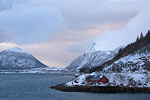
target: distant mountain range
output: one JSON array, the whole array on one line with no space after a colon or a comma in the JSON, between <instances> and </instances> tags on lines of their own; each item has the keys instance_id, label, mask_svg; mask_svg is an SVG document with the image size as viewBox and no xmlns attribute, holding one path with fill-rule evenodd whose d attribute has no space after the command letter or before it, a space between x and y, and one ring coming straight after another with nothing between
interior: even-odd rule
<instances>
[{"instance_id":1,"label":"distant mountain range","mask_svg":"<svg viewBox=\"0 0 150 100\"><path fill-rule=\"evenodd\" d=\"M73 71L82 69L83 68L89 68L99 66L103 64L105 62L113 58L118 52L119 48L118 48L113 51L96 51L95 46L96 48L96 44L94 42L92 46L89 50L86 51L74 60L70 65L66 67L66 69L71 70Z\"/></svg>"},{"instance_id":2,"label":"distant mountain range","mask_svg":"<svg viewBox=\"0 0 150 100\"><path fill-rule=\"evenodd\" d=\"M40 68L45 68L49 66L47 66L42 63L37 59L29 53L19 48L15 47L7 50L3 50L5 51L0 52L0 70L21 70L25 69Z\"/></svg>"}]
</instances>

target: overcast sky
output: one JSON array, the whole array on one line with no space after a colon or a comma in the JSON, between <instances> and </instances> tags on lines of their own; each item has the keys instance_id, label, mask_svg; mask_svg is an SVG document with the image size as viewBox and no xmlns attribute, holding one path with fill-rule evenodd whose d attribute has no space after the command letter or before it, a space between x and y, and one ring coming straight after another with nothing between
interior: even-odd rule
<instances>
[{"instance_id":1,"label":"overcast sky","mask_svg":"<svg viewBox=\"0 0 150 100\"><path fill-rule=\"evenodd\" d=\"M41 61L51 67L65 67L71 63L74 59L91 46L92 42L97 42L97 47L96 45L97 50L112 50L118 47L134 41L141 32L146 33L150 28L150 0L0 0L0 51L16 46L26 50L31 53Z\"/></svg>"}]
</instances>

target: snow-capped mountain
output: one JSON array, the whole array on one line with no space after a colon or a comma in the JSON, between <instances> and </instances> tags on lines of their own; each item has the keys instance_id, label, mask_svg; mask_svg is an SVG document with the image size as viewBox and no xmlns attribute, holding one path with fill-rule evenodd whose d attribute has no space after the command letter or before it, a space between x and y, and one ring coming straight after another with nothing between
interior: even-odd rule
<instances>
[{"instance_id":1,"label":"snow-capped mountain","mask_svg":"<svg viewBox=\"0 0 150 100\"><path fill-rule=\"evenodd\" d=\"M32 55L26 51L21 49L22 48L14 47L7 50L4 50L4 52L12 52L25 54Z\"/></svg>"},{"instance_id":2,"label":"snow-capped mountain","mask_svg":"<svg viewBox=\"0 0 150 100\"><path fill-rule=\"evenodd\" d=\"M150 73L150 45L146 46L132 54L130 54L121 58L120 59L116 61L112 64L103 69L104 72L122 72L124 73L129 72L144 73Z\"/></svg>"},{"instance_id":3,"label":"snow-capped mountain","mask_svg":"<svg viewBox=\"0 0 150 100\"><path fill-rule=\"evenodd\" d=\"M99 66L105 62L111 59L117 54L119 49L118 48L113 51L98 51L95 49L96 45L94 42L92 46L89 50L86 51L78 57L67 67L66 68L66 69L71 70L78 70L85 67L94 67Z\"/></svg>"},{"instance_id":4,"label":"snow-capped mountain","mask_svg":"<svg viewBox=\"0 0 150 100\"><path fill-rule=\"evenodd\" d=\"M104 67L103 71L108 72L128 72L145 73L150 73L150 32L149 30L145 36L143 36L142 32L139 39L138 37L137 40L133 43L129 44L124 48L119 50L119 51L118 55L111 60L112 63L110 63L106 62L106 64L102 66Z\"/></svg>"},{"instance_id":5,"label":"snow-capped mountain","mask_svg":"<svg viewBox=\"0 0 150 100\"><path fill-rule=\"evenodd\" d=\"M15 47L7 50L3 50L5 51L0 52L0 70L5 70L9 69L7 70L21 69L25 69L38 68L42 68L47 67L47 66L43 64L33 56L29 53L19 48Z\"/></svg>"}]
</instances>

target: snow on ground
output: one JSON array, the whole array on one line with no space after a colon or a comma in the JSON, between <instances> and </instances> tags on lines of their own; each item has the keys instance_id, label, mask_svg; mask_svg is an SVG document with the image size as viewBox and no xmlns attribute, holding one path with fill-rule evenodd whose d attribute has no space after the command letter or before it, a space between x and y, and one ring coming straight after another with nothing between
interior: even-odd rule
<instances>
[{"instance_id":1,"label":"snow on ground","mask_svg":"<svg viewBox=\"0 0 150 100\"><path fill-rule=\"evenodd\" d=\"M85 74L81 75L75 79L65 84L68 86L79 85L86 85L84 83L87 76L93 75L97 75L96 74L94 71L92 74Z\"/></svg>"},{"instance_id":2,"label":"snow on ground","mask_svg":"<svg viewBox=\"0 0 150 100\"><path fill-rule=\"evenodd\" d=\"M122 68L122 71L120 72L122 72L126 73L124 72L132 73L134 69L137 69L133 72L136 73L150 73L150 71L144 69L143 67L145 63L150 63L150 53L144 53L138 54L140 53L134 53L136 54L131 54L127 56L123 57L116 61L112 64L109 66L108 66L103 69L104 72L113 72L113 67L116 68L116 67L121 68Z\"/></svg>"},{"instance_id":3,"label":"snow on ground","mask_svg":"<svg viewBox=\"0 0 150 100\"><path fill-rule=\"evenodd\" d=\"M48 68L35 68L28 70L0 70L0 73L57 73L64 72L68 72L68 70L61 68L56 68L52 67L50 68L46 67Z\"/></svg>"},{"instance_id":4,"label":"snow on ground","mask_svg":"<svg viewBox=\"0 0 150 100\"><path fill-rule=\"evenodd\" d=\"M122 85L126 86L132 84L134 87L134 85L139 87L145 85L146 83L146 86L150 87L150 82L149 84L150 80L150 74L146 74L134 73L103 73L103 75L104 75L109 79L110 83L113 83L115 81L116 85L124 84ZM142 84L144 85L139 85ZM113 85L115 84L111 84Z\"/></svg>"},{"instance_id":5,"label":"snow on ground","mask_svg":"<svg viewBox=\"0 0 150 100\"><path fill-rule=\"evenodd\" d=\"M145 74L133 73L127 74L129 73L106 73L100 72L102 73L95 73L95 72L91 74L85 74L81 75L75 79L65 84L68 86L81 85L89 85L86 81L86 77L91 76L102 75L106 76L109 80L109 84L90 84L92 87L93 85L96 86L94 85L99 86L121 86L119 85L123 84L123 86L138 87L150 87L150 74Z\"/></svg>"}]
</instances>

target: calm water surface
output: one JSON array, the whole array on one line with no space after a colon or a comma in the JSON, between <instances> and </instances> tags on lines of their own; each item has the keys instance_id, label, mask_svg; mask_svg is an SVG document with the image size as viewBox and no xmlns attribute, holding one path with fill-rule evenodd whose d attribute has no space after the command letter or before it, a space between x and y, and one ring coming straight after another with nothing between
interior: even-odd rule
<instances>
[{"instance_id":1,"label":"calm water surface","mask_svg":"<svg viewBox=\"0 0 150 100\"><path fill-rule=\"evenodd\" d=\"M56 85L62 83L66 82L72 79L73 77L69 75L61 74L0 74L0 100L150 100L150 94L115 94L93 93L67 92L63 92L55 90L48 88L48 87Z\"/></svg>"}]
</instances>

